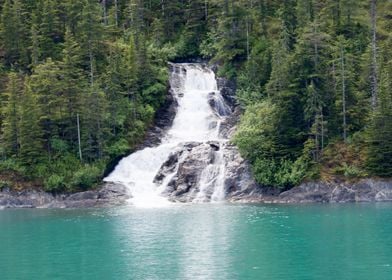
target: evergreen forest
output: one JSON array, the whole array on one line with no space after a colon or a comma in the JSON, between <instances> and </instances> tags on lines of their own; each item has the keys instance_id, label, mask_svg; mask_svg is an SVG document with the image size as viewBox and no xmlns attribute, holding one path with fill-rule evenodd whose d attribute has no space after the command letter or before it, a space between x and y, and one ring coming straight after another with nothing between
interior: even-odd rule
<instances>
[{"instance_id":1,"label":"evergreen forest","mask_svg":"<svg viewBox=\"0 0 392 280\"><path fill-rule=\"evenodd\" d=\"M167 96L169 75L168 62L202 60L217 66L218 75L234 81L237 88L237 99L243 113L233 140L244 157L250 161L256 181L264 186L288 189L305 180L352 180L369 177L392 177L392 0L60 0L0 0L0 188L7 187L22 189L28 186L37 186L51 192L73 192L92 188L100 182L109 166L119 158L132 152L145 138Z\"/></svg>"}]
</instances>

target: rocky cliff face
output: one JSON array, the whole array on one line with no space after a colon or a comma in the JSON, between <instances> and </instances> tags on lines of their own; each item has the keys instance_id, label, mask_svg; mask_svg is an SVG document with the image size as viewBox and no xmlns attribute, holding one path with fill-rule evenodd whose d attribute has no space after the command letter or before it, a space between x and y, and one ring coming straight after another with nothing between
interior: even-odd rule
<instances>
[{"instance_id":1,"label":"rocky cliff face","mask_svg":"<svg viewBox=\"0 0 392 280\"><path fill-rule=\"evenodd\" d=\"M249 165L240 155L236 147L227 142L225 143L215 141L211 141L206 143L199 143L193 142L185 144L182 148L172 154L168 160L163 165L155 178L155 182L160 184L166 180L168 181L164 194L169 197L171 201L182 202L186 202L197 201L201 202L213 200L214 195L218 196L223 194L225 199L242 198L249 197L261 191L252 177Z\"/></svg>"}]
</instances>

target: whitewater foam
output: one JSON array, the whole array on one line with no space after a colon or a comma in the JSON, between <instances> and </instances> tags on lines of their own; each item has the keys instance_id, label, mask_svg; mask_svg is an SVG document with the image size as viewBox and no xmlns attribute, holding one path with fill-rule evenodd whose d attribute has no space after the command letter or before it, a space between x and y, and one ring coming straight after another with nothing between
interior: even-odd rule
<instances>
[{"instance_id":1,"label":"whitewater foam","mask_svg":"<svg viewBox=\"0 0 392 280\"><path fill-rule=\"evenodd\" d=\"M172 126L162 140L162 144L155 147L140 150L121 160L114 170L104 181L124 185L129 188L132 195L130 201L133 205L141 207L160 207L169 205L169 201L161 195L169 180L165 180L161 185L154 184L154 179L160 168L172 152L181 147L182 142L204 142L214 140L219 142L219 127L221 120L219 116L211 107L208 101L210 95L213 94L218 102L222 103L222 97L219 92L214 72L210 69L200 64L172 64L173 69L170 80L171 87L178 104L178 110ZM223 155L220 155L220 160L206 168L199 184L200 193L196 202L205 202L206 198L205 191L210 184L214 184L214 192L211 200L218 201L223 200L224 196L223 189ZM221 111L226 110L221 104Z\"/></svg>"}]
</instances>

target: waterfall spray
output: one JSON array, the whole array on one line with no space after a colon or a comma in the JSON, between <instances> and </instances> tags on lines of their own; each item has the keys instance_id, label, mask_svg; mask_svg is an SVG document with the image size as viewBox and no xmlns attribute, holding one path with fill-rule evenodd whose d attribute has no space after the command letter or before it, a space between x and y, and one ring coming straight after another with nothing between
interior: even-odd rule
<instances>
[{"instance_id":1,"label":"waterfall spray","mask_svg":"<svg viewBox=\"0 0 392 280\"><path fill-rule=\"evenodd\" d=\"M129 201L134 205L147 207L168 205L168 201L162 194L168 182L168 178L159 184L154 183L154 179L162 165L169 157L172 152L180 148L188 142L226 141L219 137L219 131L221 116L228 113L228 108L219 92L214 72L210 69L200 64L174 64L170 80L171 89L178 103L178 111L171 127L167 132L160 145L138 151L123 159L114 170L104 181L124 185L129 188L133 198ZM194 202L204 202L208 200L219 201L224 199L224 161L222 152L218 150L215 162L209 164L203 172L198 188L199 192ZM216 111L212 108L209 102L212 95L216 106ZM212 196L206 196L208 188L213 190Z\"/></svg>"}]
</instances>

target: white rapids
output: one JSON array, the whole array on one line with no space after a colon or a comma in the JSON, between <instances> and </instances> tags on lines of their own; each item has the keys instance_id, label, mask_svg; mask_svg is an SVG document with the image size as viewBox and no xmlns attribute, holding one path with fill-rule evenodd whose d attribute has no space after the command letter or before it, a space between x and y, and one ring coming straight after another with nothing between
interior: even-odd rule
<instances>
[{"instance_id":1,"label":"white rapids","mask_svg":"<svg viewBox=\"0 0 392 280\"><path fill-rule=\"evenodd\" d=\"M168 159L169 155L184 143L188 142L227 141L219 136L219 127L223 117L213 110L208 101L212 93L219 110L226 110L227 108L219 91L214 72L210 69L200 64L172 64L172 70L169 84L178 103L177 113L172 126L167 132L161 144L155 147L140 150L121 160L112 173L103 180L107 182L111 182L124 185L129 188L132 196L129 202L138 207L157 207L167 205L171 203L161 194L165 189L167 182L158 185L153 182L155 177L163 163ZM210 201L223 201L225 195L223 186L224 168L223 155L219 155L217 161L210 165L204 170L199 183L199 192L194 202L205 202L204 190L213 182L214 191Z\"/></svg>"}]
</instances>

